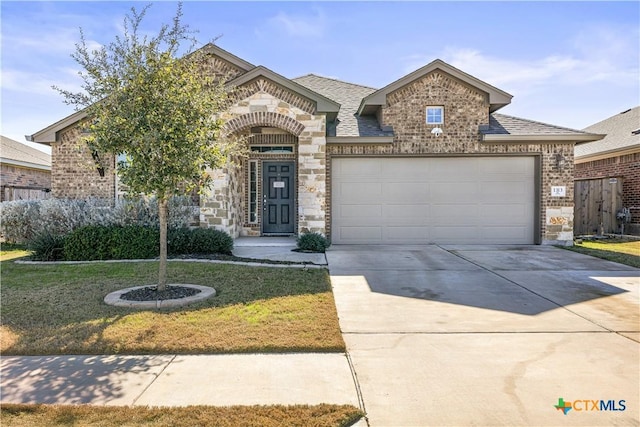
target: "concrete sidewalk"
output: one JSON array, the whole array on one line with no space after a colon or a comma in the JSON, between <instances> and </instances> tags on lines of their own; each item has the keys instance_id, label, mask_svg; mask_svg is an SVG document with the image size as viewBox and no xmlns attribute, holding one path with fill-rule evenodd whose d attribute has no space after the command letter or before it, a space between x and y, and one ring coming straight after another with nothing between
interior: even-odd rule
<instances>
[{"instance_id":1,"label":"concrete sidewalk","mask_svg":"<svg viewBox=\"0 0 640 427\"><path fill-rule=\"evenodd\" d=\"M309 263L319 265L327 265L325 254L321 253L306 253L293 251L297 246L295 237L239 237L234 240L234 244L233 255L239 257L260 260L283 261L301 263Z\"/></svg>"},{"instance_id":2,"label":"concrete sidewalk","mask_svg":"<svg viewBox=\"0 0 640 427\"><path fill-rule=\"evenodd\" d=\"M304 354L184 355L116 356L43 356L1 357L2 403L28 403L167 406L207 405L221 406L240 405L349 404L359 407L358 395L348 360L344 354L308 353Z\"/></svg>"}]
</instances>

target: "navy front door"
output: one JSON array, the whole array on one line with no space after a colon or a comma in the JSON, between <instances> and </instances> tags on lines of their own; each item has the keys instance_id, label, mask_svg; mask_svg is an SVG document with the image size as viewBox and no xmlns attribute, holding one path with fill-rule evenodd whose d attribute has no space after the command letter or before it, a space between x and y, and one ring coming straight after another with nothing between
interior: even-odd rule
<instances>
[{"instance_id":1,"label":"navy front door","mask_svg":"<svg viewBox=\"0 0 640 427\"><path fill-rule=\"evenodd\" d=\"M265 162L263 164L263 233L268 234L294 234L294 206L295 190L294 186L295 168L295 162Z\"/></svg>"}]
</instances>

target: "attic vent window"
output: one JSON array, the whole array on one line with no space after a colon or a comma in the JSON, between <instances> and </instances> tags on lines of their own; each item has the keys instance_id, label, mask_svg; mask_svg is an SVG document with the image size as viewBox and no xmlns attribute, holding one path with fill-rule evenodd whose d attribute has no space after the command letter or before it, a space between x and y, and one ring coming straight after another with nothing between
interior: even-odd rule
<instances>
[{"instance_id":1,"label":"attic vent window","mask_svg":"<svg viewBox=\"0 0 640 427\"><path fill-rule=\"evenodd\" d=\"M426 109L426 123L429 125L436 125L444 123L444 107L440 106L427 106Z\"/></svg>"}]
</instances>

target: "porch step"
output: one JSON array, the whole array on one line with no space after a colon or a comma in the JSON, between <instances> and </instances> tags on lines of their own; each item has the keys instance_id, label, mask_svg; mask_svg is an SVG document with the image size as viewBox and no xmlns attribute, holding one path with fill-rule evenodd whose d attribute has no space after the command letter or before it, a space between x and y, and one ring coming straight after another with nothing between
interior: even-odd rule
<instances>
[{"instance_id":1,"label":"porch step","mask_svg":"<svg viewBox=\"0 0 640 427\"><path fill-rule=\"evenodd\" d=\"M279 237L265 236L261 237L239 237L234 240L234 247L238 248L242 247L296 247L296 236Z\"/></svg>"}]
</instances>

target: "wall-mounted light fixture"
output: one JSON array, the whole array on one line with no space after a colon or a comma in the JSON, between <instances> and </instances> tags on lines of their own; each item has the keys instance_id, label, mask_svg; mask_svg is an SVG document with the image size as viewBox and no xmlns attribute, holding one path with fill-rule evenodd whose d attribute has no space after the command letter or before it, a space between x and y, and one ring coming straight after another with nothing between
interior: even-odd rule
<instances>
[{"instance_id":1,"label":"wall-mounted light fixture","mask_svg":"<svg viewBox=\"0 0 640 427\"><path fill-rule=\"evenodd\" d=\"M436 127L432 129L431 132L433 134L437 137L441 135L443 132L442 128Z\"/></svg>"},{"instance_id":2,"label":"wall-mounted light fixture","mask_svg":"<svg viewBox=\"0 0 640 427\"><path fill-rule=\"evenodd\" d=\"M566 160L564 156L560 153L559 153L555 155L556 168L560 170L564 169L564 168L566 164Z\"/></svg>"}]
</instances>

